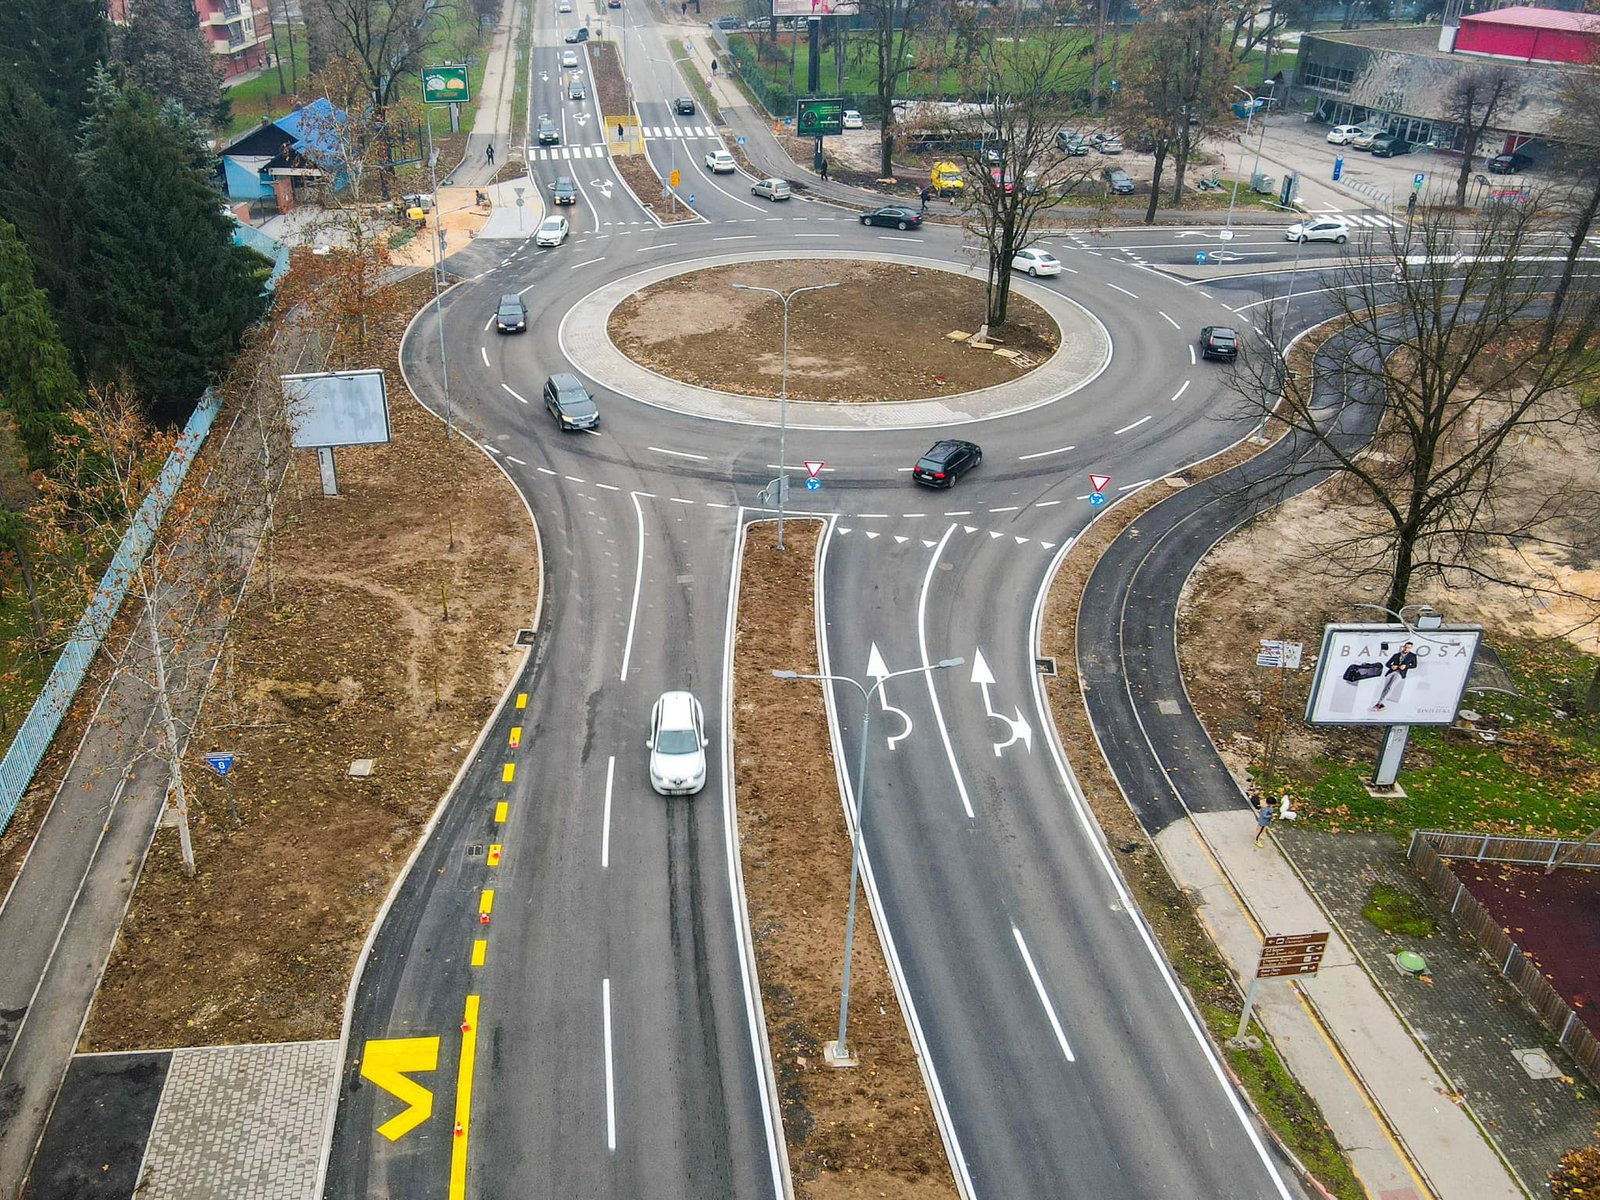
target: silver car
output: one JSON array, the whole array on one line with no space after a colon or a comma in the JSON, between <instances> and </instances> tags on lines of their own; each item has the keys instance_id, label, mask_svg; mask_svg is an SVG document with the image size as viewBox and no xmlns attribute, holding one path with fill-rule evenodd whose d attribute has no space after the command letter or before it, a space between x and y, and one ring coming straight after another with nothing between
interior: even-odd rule
<instances>
[{"instance_id":1,"label":"silver car","mask_svg":"<svg viewBox=\"0 0 1600 1200\"><path fill-rule=\"evenodd\" d=\"M703 709L698 700L688 691L675 690L662 693L653 707L650 722L650 735L646 745L650 751L649 774L652 788L662 795L684 795L698 793L706 783L706 759Z\"/></svg>"}]
</instances>

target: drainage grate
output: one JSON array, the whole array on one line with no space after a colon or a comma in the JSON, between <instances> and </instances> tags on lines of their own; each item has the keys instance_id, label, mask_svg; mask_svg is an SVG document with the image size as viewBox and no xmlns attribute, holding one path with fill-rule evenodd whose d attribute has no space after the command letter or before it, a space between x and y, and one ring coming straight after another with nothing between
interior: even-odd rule
<instances>
[{"instance_id":1,"label":"drainage grate","mask_svg":"<svg viewBox=\"0 0 1600 1200\"><path fill-rule=\"evenodd\" d=\"M1158 700L1156 704L1158 711L1164 715L1174 716L1178 716L1182 714L1182 709L1179 701L1171 699Z\"/></svg>"},{"instance_id":2,"label":"drainage grate","mask_svg":"<svg viewBox=\"0 0 1600 1200\"><path fill-rule=\"evenodd\" d=\"M528 646L534 643L535 635L535 631L531 629L519 629L516 635L515 644L521 646Z\"/></svg>"},{"instance_id":3,"label":"drainage grate","mask_svg":"<svg viewBox=\"0 0 1600 1200\"><path fill-rule=\"evenodd\" d=\"M481 844L467 846L466 852L467 858L474 858L483 857L486 851L486 847Z\"/></svg>"},{"instance_id":4,"label":"drainage grate","mask_svg":"<svg viewBox=\"0 0 1600 1200\"><path fill-rule=\"evenodd\" d=\"M1057 660L1053 657L1040 657L1036 660L1036 669L1040 674L1053 677L1058 675Z\"/></svg>"}]
</instances>

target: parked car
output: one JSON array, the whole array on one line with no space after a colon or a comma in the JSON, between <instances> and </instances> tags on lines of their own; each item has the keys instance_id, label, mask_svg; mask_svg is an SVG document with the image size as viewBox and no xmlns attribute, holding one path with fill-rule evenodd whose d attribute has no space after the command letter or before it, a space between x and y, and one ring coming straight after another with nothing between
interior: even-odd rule
<instances>
[{"instance_id":1,"label":"parked car","mask_svg":"<svg viewBox=\"0 0 1600 1200\"><path fill-rule=\"evenodd\" d=\"M741 28L742 23L741 18L730 16L725 16L716 19L710 23L715 27L725 30L736 30Z\"/></svg>"},{"instance_id":2,"label":"parked car","mask_svg":"<svg viewBox=\"0 0 1600 1200\"><path fill-rule=\"evenodd\" d=\"M1121 195L1132 194L1135 190L1135 184L1131 177L1125 170L1115 167L1105 169L1102 173L1102 177L1107 183L1113 193Z\"/></svg>"},{"instance_id":3,"label":"parked car","mask_svg":"<svg viewBox=\"0 0 1600 1200\"><path fill-rule=\"evenodd\" d=\"M1339 218L1323 217L1306 220L1289 226L1285 231L1285 240L1303 243L1309 241L1329 241L1341 244L1348 240L1350 226Z\"/></svg>"},{"instance_id":4,"label":"parked car","mask_svg":"<svg viewBox=\"0 0 1600 1200\"><path fill-rule=\"evenodd\" d=\"M586 88L585 83L581 75L574 73L569 81L569 99L580 101L586 99Z\"/></svg>"},{"instance_id":5,"label":"parked car","mask_svg":"<svg viewBox=\"0 0 1600 1200\"><path fill-rule=\"evenodd\" d=\"M913 481L932 487L953 487L960 475L980 465L982 459L981 447L972 442L954 439L937 441L917 462L912 471Z\"/></svg>"},{"instance_id":6,"label":"parked car","mask_svg":"<svg viewBox=\"0 0 1600 1200\"><path fill-rule=\"evenodd\" d=\"M1376 138L1371 147L1371 152L1374 157L1393 157L1408 153L1412 148L1412 144L1404 139L1391 135Z\"/></svg>"},{"instance_id":7,"label":"parked car","mask_svg":"<svg viewBox=\"0 0 1600 1200\"><path fill-rule=\"evenodd\" d=\"M1237 357L1239 340L1239 335L1234 328L1223 326L1207 326L1201 329L1200 340L1202 355L1205 359L1216 359L1231 361Z\"/></svg>"},{"instance_id":8,"label":"parked car","mask_svg":"<svg viewBox=\"0 0 1600 1200\"><path fill-rule=\"evenodd\" d=\"M779 178L766 178L753 185L751 189L752 195L767 199L773 202L790 199L792 192L791 185L786 181Z\"/></svg>"},{"instance_id":9,"label":"parked car","mask_svg":"<svg viewBox=\"0 0 1600 1200\"><path fill-rule=\"evenodd\" d=\"M1058 131L1055 137L1055 146L1063 154L1069 156L1084 156L1090 153L1091 147L1088 141L1082 135L1075 131L1063 129Z\"/></svg>"},{"instance_id":10,"label":"parked car","mask_svg":"<svg viewBox=\"0 0 1600 1200\"><path fill-rule=\"evenodd\" d=\"M1061 263L1049 252L1036 248L1029 248L1018 252L1012 259L1012 270L1021 270L1034 277L1043 276L1047 277L1059 275L1062 269Z\"/></svg>"},{"instance_id":11,"label":"parked car","mask_svg":"<svg viewBox=\"0 0 1600 1200\"><path fill-rule=\"evenodd\" d=\"M920 228L922 217L918 211L907 207L892 205L869 210L860 216L861 224L865 226L884 226L893 227L903 231Z\"/></svg>"},{"instance_id":12,"label":"parked car","mask_svg":"<svg viewBox=\"0 0 1600 1200\"><path fill-rule=\"evenodd\" d=\"M574 69L578 67L579 63L578 55L576 51L568 50L562 53L561 65L563 69Z\"/></svg>"},{"instance_id":13,"label":"parked car","mask_svg":"<svg viewBox=\"0 0 1600 1200\"><path fill-rule=\"evenodd\" d=\"M864 125L862 116L859 111L847 109L842 112L842 128L847 129L862 129Z\"/></svg>"},{"instance_id":14,"label":"parked car","mask_svg":"<svg viewBox=\"0 0 1600 1200\"><path fill-rule=\"evenodd\" d=\"M1497 154L1486 161L1486 168L1490 173L1501 174L1509 174L1522 172L1532 164L1532 159L1528 156L1517 152Z\"/></svg>"},{"instance_id":15,"label":"parked car","mask_svg":"<svg viewBox=\"0 0 1600 1200\"><path fill-rule=\"evenodd\" d=\"M570 373L560 373L548 377L543 392L544 405L562 428L580 430L593 428L599 424L600 417L598 408L580 380Z\"/></svg>"},{"instance_id":16,"label":"parked car","mask_svg":"<svg viewBox=\"0 0 1600 1200\"><path fill-rule=\"evenodd\" d=\"M1121 138L1115 135L1105 136L1096 149L1103 155L1121 154L1123 150L1123 143Z\"/></svg>"},{"instance_id":17,"label":"parked car","mask_svg":"<svg viewBox=\"0 0 1600 1200\"><path fill-rule=\"evenodd\" d=\"M674 104L675 113L681 115L694 115L696 111L696 101L690 96L680 96L675 99Z\"/></svg>"},{"instance_id":18,"label":"parked car","mask_svg":"<svg viewBox=\"0 0 1600 1200\"><path fill-rule=\"evenodd\" d=\"M724 149L718 149L705 154L704 161L707 169L714 173L732 173L736 171L736 165L730 153Z\"/></svg>"},{"instance_id":19,"label":"parked car","mask_svg":"<svg viewBox=\"0 0 1600 1200\"><path fill-rule=\"evenodd\" d=\"M652 788L662 795L682 795L698 793L704 786L707 772L705 750L709 740L704 733L703 709L692 693L685 691L667 691L658 698L652 709L649 735L646 745L649 750L649 775Z\"/></svg>"},{"instance_id":20,"label":"parked car","mask_svg":"<svg viewBox=\"0 0 1600 1200\"><path fill-rule=\"evenodd\" d=\"M1333 127L1329 132L1326 139L1328 143L1338 145L1348 145L1363 131L1359 125L1344 124Z\"/></svg>"},{"instance_id":21,"label":"parked car","mask_svg":"<svg viewBox=\"0 0 1600 1200\"><path fill-rule=\"evenodd\" d=\"M1353 136L1349 144L1355 149L1364 150L1371 150L1373 144L1378 138L1387 136L1387 131L1381 127L1371 126L1361 126L1359 132Z\"/></svg>"},{"instance_id":22,"label":"parked car","mask_svg":"<svg viewBox=\"0 0 1600 1200\"><path fill-rule=\"evenodd\" d=\"M567 14L573 11L571 0L559 0L558 9L558 13Z\"/></svg>"},{"instance_id":23,"label":"parked car","mask_svg":"<svg viewBox=\"0 0 1600 1200\"><path fill-rule=\"evenodd\" d=\"M558 144L561 140L559 130L551 118L547 115L542 115L538 118L537 127L537 140L542 145Z\"/></svg>"},{"instance_id":24,"label":"parked car","mask_svg":"<svg viewBox=\"0 0 1600 1200\"><path fill-rule=\"evenodd\" d=\"M569 234L569 224L564 216L550 215L543 218L535 232L535 245L541 247L555 247L563 243Z\"/></svg>"},{"instance_id":25,"label":"parked car","mask_svg":"<svg viewBox=\"0 0 1600 1200\"><path fill-rule=\"evenodd\" d=\"M501 297L497 310L495 322L497 332L502 334L526 331L527 311L520 294L506 294Z\"/></svg>"},{"instance_id":26,"label":"parked car","mask_svg":"<svg viewBox=\"0 0 1600 1200\"><path fill-rule=\"evenodd\" d=\"M567 32L564 37L565 43L572 44L587 42L589 35L589 31L587 27L578 27ZM566 52L563 56L563 66L575 65L575 55L572 63L567 63L567 56L573 52Z\"/></svg>"},{"instance_id":27,"label":"parked car","mask_svg":"<svg viewBox=\"0 0 1600 1200\"><path fill-rule=\"evenodd\" d=\"M552 186L552 202L557 205L571 205L576 203L578 193L573 178L559 175Z\"/></svg>"},{"instance_id":28,"label":"parked car","mask_svg":"<svg viewBox=\"0 0 1600 1200\"><path fill-rule=\"evenodd\" d=\"M990 179L990 186L998 190L1003 189L1003 193L1008 196L1013 194L1015 190L1015 182L1013 178L1008 172L1003 172L1003 167L995 166L990 169L989 175Z\"/></svg>"}]
</instances>

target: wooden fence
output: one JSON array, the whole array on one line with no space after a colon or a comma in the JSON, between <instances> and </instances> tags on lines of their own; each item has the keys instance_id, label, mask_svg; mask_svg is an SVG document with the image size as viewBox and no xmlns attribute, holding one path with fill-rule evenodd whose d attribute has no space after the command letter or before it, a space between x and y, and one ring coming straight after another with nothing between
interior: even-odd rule
<instances>
[{"instance_id":1,"label":"wooden fence","mask_svg":"<svg viewBox=\"0 0 1600 1200\"><path fill-rule=\"evenodd\" d=\"M1600 1086L1600 1038L1573 1010L1488 911L1468 891L1451 870L1446 856L1484 861L1544 865L1567 850L1573 857L1562 860L1577 866L1600 866L1600 846L1582 846L1553 840L1485 837L1481 835L1416 831L1411 839L1406 858L1511 984L1525 998L1547 1028L1591 1080Z\"/></svg>"}]
</instances>

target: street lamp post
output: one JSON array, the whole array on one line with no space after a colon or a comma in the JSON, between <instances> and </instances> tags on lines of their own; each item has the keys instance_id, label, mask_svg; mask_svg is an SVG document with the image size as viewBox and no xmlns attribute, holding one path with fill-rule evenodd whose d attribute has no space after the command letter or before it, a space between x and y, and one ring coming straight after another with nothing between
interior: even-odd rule
<instances>
[{"instance_id":1,"label":"street lamp post","mask_svg":"<svg viewBox=\"0 0 1600 1200\"><path fill-rule=\"evenodd\" d=\"M1239 159L1239 167L1232 190L1224 228L1221 235L1221 240L1228 241L1232 239L1233 235L1231 226L1243 169L1243 157L1256 107L1256 95L1239 85L1233 85L1233 90L1242 94L1247 98L1249 105Z\"/></svg>"},{"instance_id":2,"label":"street lamp post","mask_svg":"<svg viewBox=\"0 0 1600 1200\"><path fill-rule=\"evenodd\" d=\"M692 55L675 56L669 60L652 57L650 61L658 63L667 63L671 66L692 61ZM676 175L678 168L676 155L679 138L668 138L671 143L671 173ZM669 175L669 185L668 189L672 198L672 211L676 216L678 199L675 185L671 186L671 175ZM676 122L676 112L673 120Z\"/></svg>"},{"instance_id":3,"label":"street lamp post","mask_svg":"<svg viewBox=\"0 0 1600 1200\"><path fill-rule=\"evenodd\" d=\"M807 292L837 287L837 283L804 286L793 289L786 293L777 289L760 286L734 283L733 289L763 292L777 297L783 305L783 321L780 396L780 437L778 503L777 549L783 551L783 526L787 487L786 478L786 424L790 305L795 296Z\"/></svg>"},{"instance_id":4,"label":"street lamp post","mask_svg":"<svg viewBox=\"0 0 1600 1200\"><path fill-rule=\"evenodd\" d=\"M1282 348L1287 329L1287 325L1296 282L1301 253L1307 239L1303 236L1297 239L1296 250L1284 299L1282 314L1275 330L1269 325L1269 332L1274 334L1272 343L1284 386L1290 382L1287 360ZM1267 444L1266 429L1272 406L1264 406L1261 420L1249 439L1252 444L1263 445Z\"/></svg>"},{"instance_id":5,"label":"street lamp post","mask_svg":"<svg viewBox=\"0 0 1600 1200\"><path fill-rule=\"evenodd\" d=\"M1259 170L1260 159L1264 146L1264 136L1267 128L1266 109L1263 109L1262 114L1263 118L1258 137L1258 145L1252 169L1252 184L1254 187L1254 179ZM1263 87L1271 90L1271 94L1275 96L1275 83L1270 78L1263 82ZM1270 106L1271 97L1269 96L1268 102ZM1256 107L1253 100L1252 108ZM1245 135L1248 137L1248 127Z\"/></svg>"},{"instance_id":6,"label":"street lamp post","mask_svg":"<svg viewBox=\"0 0 1600 1200\"><path fill-rule=\"evenodd\" d=\"M772 670L774 677L785 680L806 680L834 683L849 683L863 695L863 718L858 749L855 790L856 810L852 844L851 869L841 988L840 1014L837 1041L824 1048L824 1059L830 1066L847 1067L858 1065L848 1050L847 1034L850 984L859 872L863 846L866 795L865 786L866 751L870 734L870 701L889 679L961 666L966 660L962 657L953 657L931 664L889 673L877 679L870 690L853 677L830 674L803 674L790 670Z\"/></svg>"}]
</instances>

